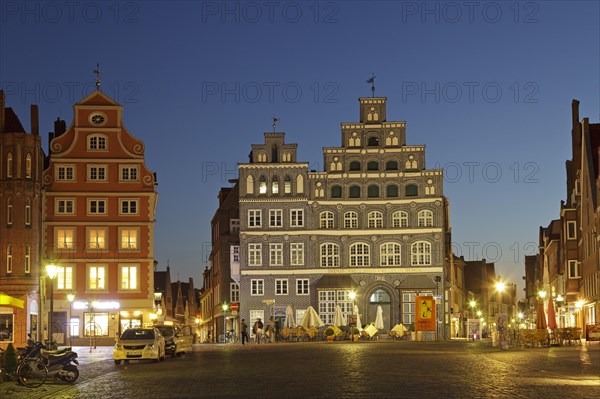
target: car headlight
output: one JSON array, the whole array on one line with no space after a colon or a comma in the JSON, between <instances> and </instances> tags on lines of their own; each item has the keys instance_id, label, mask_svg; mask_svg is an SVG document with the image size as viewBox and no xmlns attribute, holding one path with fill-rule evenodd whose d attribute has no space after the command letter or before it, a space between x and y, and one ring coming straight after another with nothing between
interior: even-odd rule
<instances>
[{"instance_id":1,"label":"car headlight","mask_svg":"<svg viewBox=\"0 0 600 399\"><path fill-rule=\"evenodd\" d=\"M117 343L114 348L116 350L122 350L123 348L123 346L121 344Z\"/></svg>"},{"instance_id":2,"label":"car headlight","mask_svg":"<svg viewBox=\"0 0 600 399\"><path fill-rule=\"evenodd\" d=\"M155 344L148 344L147 347L147 349L153 349L155 348Z\"/></svg>"}]
</instances>

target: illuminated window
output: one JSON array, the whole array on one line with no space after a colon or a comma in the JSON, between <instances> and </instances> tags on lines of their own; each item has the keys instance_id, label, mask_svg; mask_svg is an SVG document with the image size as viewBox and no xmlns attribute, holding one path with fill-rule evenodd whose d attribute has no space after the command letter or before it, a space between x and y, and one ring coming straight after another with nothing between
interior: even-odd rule
<instances>
[{"instance_id":1,"label":"illuminated window","mask_svg":"<svg viewBox=\"0 0 600 399\"><path fill-rule=\"evenodd\" d=\"M95 312L91 313L85 312L84 315L84 336L88 337L103 336L109 336L109 313L101 313Z\"/></svg>"},{"instance_id":2,"label":"illuminated window","mask_svg":"<svg viewBox=\"0 0 600 399\"><path fill-rule=\"evenodd\" d=\"M73 290L73 268L70 266L57 266L56 285L57 289L62 290Z\"/></svg>"},{"instance_id":3,"label":"illuminated window","mask_svg":"<svg viewBox=\"0 0 600 399\"><path fill-rule=\"evenodd\" d=\"M88 280L87 290L105 290L107 286L106 283L106 266L88 265L88 277L87 282Z\"/></svg>"},{"instance_id":4,"label":"illuminated window","mask_svg":"<svg viewBox=\"0 0 600 399\"><path fill-rule=\"evenodd\" d=\"M107 228L87 228L87 249L98 249L102 250L107 249L107 244L106 246L107 238Z\"/></svg>"},{"instance_id":5,"label":"illuminated window","mask_svg":"<svg viewBox=\"0 0 600 399\"><path fill-rule=\"evenodd\" d=\"M272 186L271 192L274 194L278 194L279 192L279 181L277 176L275 176L272 178L272 182L271 186Z\"/></svg>"},{"instance_id":6,"label":"illuminated window","mask_svg":"<svg viewBox=\"0 0 600 399\"><path fill-rule=\"evenodd\" d=\"M290 176L285 176L284 183L284 194L291 194L292 192L292 184Z\"/></svg>"},{"instance_id":7,"label":"illuminated window","mask_svg":"<svg viewBox=\"0 0 600 399\"><path fill-rule=\"evenodd\" d=\"M75 229L73 228L55 228L56 248L59 249L73 249L74 245Z\"/></svg>"},{"instance_id":8,"label":"illuminated window","mask_svg":"<svg viewBox=\"0 0 600 399\"><path fill-rule=\"evenodd\" d=\"M135 250L139 249L139 228L119 228L120 242L120 249L125 250Z\"/></svg>"},{"instance_id":9,"label":"illuminated window","mask_svg":"<svg viewBox=\"0 0 600 399\"><path fill-rule=\"evenodd\" d=\"M259 181L259 194L266 194L267 192L267 184L265 176L260 176Z\"/></svg>"},{"instance_id":10,"label":"illuminated window","mask_svg":"<svg viewBox=\"0 0 600 399\"><path fill-rule=\"evenodd\" d=\"M139 285L138 282L139 273L138 270L138 266L130 265L126 266L121 266L121 270L120 277L121 280L120 285L121 290L137 290Z\"/></svg>"}]
</instances>

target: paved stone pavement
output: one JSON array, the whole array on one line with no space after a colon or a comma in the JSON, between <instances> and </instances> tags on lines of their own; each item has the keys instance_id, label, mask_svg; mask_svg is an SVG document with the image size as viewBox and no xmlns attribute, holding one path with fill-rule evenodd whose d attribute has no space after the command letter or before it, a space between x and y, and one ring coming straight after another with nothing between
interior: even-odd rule
<instances>
[{"instance_id":1,"label":"paved stone pavement","mask_svg":"<svg viewBox=\"0 0 600 399\"><path fill-rule=\"evenodd\" d=\"M573 399L600 398L600 346L596 343L580 346L499 350L486 342L451 341L437 342L383 341L374 342L329 342L250 345L233 344L219 345L197 345L193 354L156 363L144 362L116 365L112 360L112 347L100 347L89 354L89 348L77 348L81 365L80 379L73 386L56 381L31 390L11 382L0 383L0 399L143 398L307 398L474 398Z\"/></svg>"}]
</instances>

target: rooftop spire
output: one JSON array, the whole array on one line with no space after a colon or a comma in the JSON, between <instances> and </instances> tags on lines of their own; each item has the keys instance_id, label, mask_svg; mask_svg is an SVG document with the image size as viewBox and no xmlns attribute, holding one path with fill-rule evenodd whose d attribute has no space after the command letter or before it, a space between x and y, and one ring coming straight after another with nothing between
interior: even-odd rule
<instances>
[{"instance_id":1,"label":"rooftop spire","mask_svg":"<svg viewBox=\"0 0 600 399\"><path fill-rule=\"evenodd\" d=\"M97 65L96 69L93 70L93 72L96 76L96 83L95 81L96 89L99 90L100 90L101 83L101 79L100 76L101 72L100 67L98 62Z\"/></svg>"}]
</instances>

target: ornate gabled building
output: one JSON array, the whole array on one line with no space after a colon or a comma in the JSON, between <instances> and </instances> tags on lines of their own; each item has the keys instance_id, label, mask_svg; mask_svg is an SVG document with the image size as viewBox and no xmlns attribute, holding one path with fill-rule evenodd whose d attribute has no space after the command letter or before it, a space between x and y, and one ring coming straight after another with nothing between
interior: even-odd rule
<instances>
[{"instance_id":1,"label":"ornate gabled building","mask_svg":"<svg viewBox=\"0 0 600 399\"><path fill-rule=\"evenodd\" d=\"M44 162L44 155L39 134L38 111L37 105L31 105L31 132L27 133L13 109L5 106L5 93L0 90L0 292L23 301L23 308L4 307L0 303L0 347L5 347L11 341L17 346L24 346L29 332L35 338L40 338L40 311L41 307L39 291L40 261L40 244L42 185L42 174Z\"/></svg>"},{"instance_id":2,"label":"ornate gabled building","mask_svg":"<svg viewBox=\"0 0 600 399\"><path fill-rule=\"evenodd\" d=\"M56 124L58 128L50 138L48 164L43 180L45 188L42 210L43 218L42 249L45 260L58 264L58 272L54 282L54 341L64 343L68 335L88 341L90 336L97 339L98 344L113 344L115 336L127 327L151 323L154 304L154 227L157 201L156 176L145 166L143 142L130 134L124 126L122 117L123 107L101 91L97 90L74 105L74 118L70 127L65 130L64 122ZM69 293L76 295L73 303L66 300Z\"/></svg>"},{"instance_id":3,"label":"ornate gabled building","mask_svg":"<svg viewBox=\"0 0 600 399\"><path fill-rule=\"evenodd\" d=\"M425 168L425 145L406 145L406 122L388 122L386 115L386 97L359 98L360 121L341 124L341 147L324 148L324 172L308 171L308 163L297 161L297 145L285 143L285 133L264 133L264 144L253 144L249 163L239 164L240 258L240 317L252 321L257 318L282 317L288 304L292 306L296 320L300 321L307 307L312 304L326 324L332 322L336 304L347 317L352 311L351 291L356 293L355 301L363 322L374 322L378 305L383 309L384 331L399 323L410 324L415 321L415 296L432 294L437 300L437 334L425 334L426 339L449 337L449 309L447 296L450 256L450 235L448 201L443 194L443 171Z\"/></svg>"}]
</instances>

